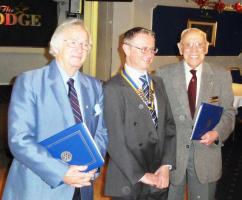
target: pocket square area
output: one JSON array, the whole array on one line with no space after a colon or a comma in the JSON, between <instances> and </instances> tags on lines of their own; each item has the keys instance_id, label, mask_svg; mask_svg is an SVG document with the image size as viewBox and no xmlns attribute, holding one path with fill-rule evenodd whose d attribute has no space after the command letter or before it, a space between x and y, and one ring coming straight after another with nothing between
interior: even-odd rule
<instances>
[{"instance_id":1,"label":"pocket square area","mask_svg":"<svg viewBox=\"0 0 242 200\"><path fill-rule=\"evenodd\" d=\"M94 112L95 116L96 116L100 114L101 113L101 109L99 104L96 104L94 107L95 114Z\"/></svg>"}]
</instances>

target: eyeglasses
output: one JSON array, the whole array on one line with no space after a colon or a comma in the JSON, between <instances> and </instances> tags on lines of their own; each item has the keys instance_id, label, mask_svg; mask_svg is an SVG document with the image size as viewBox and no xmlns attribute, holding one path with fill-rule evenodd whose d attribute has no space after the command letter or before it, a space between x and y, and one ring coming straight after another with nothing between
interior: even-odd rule
<instances>
[{"instance_id":1,"label":"eyeglasses","mask_svg":"<svg viewBox=\"0 0 242 200\"><path fill-rule=\"evenodd\" d=\"M81 47L83 50L88 51L91 49L91 45L87 42L80 42L76 40L72 39L67 39L63 41L67 42L68 47L73 48L77 48Z\"/></svg>"},{"instance_id":2,"label":"eyeglasses","mask_svg":"<svg viewBox=\"0 0 242 200\"><path fill-rule=\"evenodd\" d=\"M205 45L206 44L198 42L194 42L192 43L182 43L184 49L187 50L191 50L193 47L200 51L204 49Z\"/></svg>"},{"instance_id":3,"label":"eyeglasses","mask_svg":"<svg viewBox=\"0 0 242 200\"><path fill-rule=\"evenodd\" d=\"M154 48L144 47L139 47L135 45L128 43L123 43L125 44L140 50L142 54L148 54L146 53L156 54L158 52L158 48Z\"/></svg>"}]
</instances>

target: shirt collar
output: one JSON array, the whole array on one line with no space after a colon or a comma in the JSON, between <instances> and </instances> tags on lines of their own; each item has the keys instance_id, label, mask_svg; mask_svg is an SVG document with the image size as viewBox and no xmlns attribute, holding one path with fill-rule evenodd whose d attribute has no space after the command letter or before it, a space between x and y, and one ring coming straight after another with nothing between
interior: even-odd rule
<instances>
[{"instance_id":1,"label":"shirt collar","mask_svg":"<svg viewBox=\"0 0 242 200\"><path fill-rule=\"evenodd\" d=\"M75 87L77 86L78 88L78 72L75 73L73 77L72 75L71 77L62 69L58 63L57 61L56 63L59 70L65 86L67 93L68 91L68 85L67 83L70 78L74 79L74 83Z\"/></svg>"},{"instance_id":2,"label":"shirt collar","mask_svg":"<svg viewBox=\"0 0 242 200\"><path fill-rule=\"evenodd\" d=\"M68 76L68 75L60 66L57 62L57 66L63 79L66 84L70 77L71 78L75 80L73 81L77 81L78 73L77 71L74 75L75 76L70 76L72 77Z\"/></svg>"},{"instance_id":3,"label":"shirt collar","mask_svg":"<svg viewBox=\"0 0 242 200\"><path fill-rule=\"evenodd\" d=\"M202 68L202 62L201 64L197 66L194 70L198 71L195 73L197 74L201 74ZM192 68L184 61L185 70L188 74L188 71L190 74L190 70L194 69Z\"/></svg>"},{"instance_id":4,"label":"shirt collar","mask_svg":"<svg viewBox=\"0 0 242 200\"><path fill-rule=\"evenodd\" d=\"M127 65L126 63L124 68L125 70L125 71L132 80L140 87L142 86L142 82L139 78L141 77L139 76L146 75L147 80L149 80L149 77L147 71L143 72L140 71L132 67Z\"/></svg>"}]
</instances>

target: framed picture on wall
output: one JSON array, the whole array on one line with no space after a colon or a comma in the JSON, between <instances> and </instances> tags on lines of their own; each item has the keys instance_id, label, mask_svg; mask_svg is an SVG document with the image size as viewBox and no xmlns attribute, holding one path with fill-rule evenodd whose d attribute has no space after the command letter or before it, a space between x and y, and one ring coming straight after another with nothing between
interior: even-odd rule
<instances>
[{"instance_id":1,"label":"framed picture on wall","mask_svg":"<svg viewBox=\"0 0 242 200\"><path fill-rule=\"evenodd\" d=\"M217 22L209 22L199 21L191 20L189 19L187 23L187 28L196 28L200 29L206 33L207 35L207 39L209 43L209 45L216 47L215 46L216 42L217 26Z\"/></svg>"}]
</instances>

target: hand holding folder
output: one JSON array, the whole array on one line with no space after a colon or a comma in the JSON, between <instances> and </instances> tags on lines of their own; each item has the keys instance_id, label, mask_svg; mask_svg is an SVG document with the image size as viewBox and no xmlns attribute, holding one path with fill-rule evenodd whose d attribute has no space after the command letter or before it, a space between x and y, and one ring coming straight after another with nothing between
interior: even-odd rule
<instances>
[{"instance_id":1,"label":"hand holding folder","mask_svg":"<svg viewBox=\"0 0 242 200\"><path fill-rule=\"evenodd\" d=\"M213 130L214 128L220 120L223 111L223 107L210 104L206 103L202 103L200 106L195 122L191 137L190 139L193 140L200 140L203 135L207 132Z\"/></svg>"},{"instance_id":2,"label":"hand holding folder","mask_svg":"<svg viewBox=\"0 0 242 200\"><path fill-rule=\"evenodd\" d=\"M84 123L79 123L56 134L40 142L40 144L47 148L47 149L54 158L59 159L71 165L87 165L88 167L87 171L100 167L104 164L104 160L87 127Z\"/></svg>"}]
</instances>

